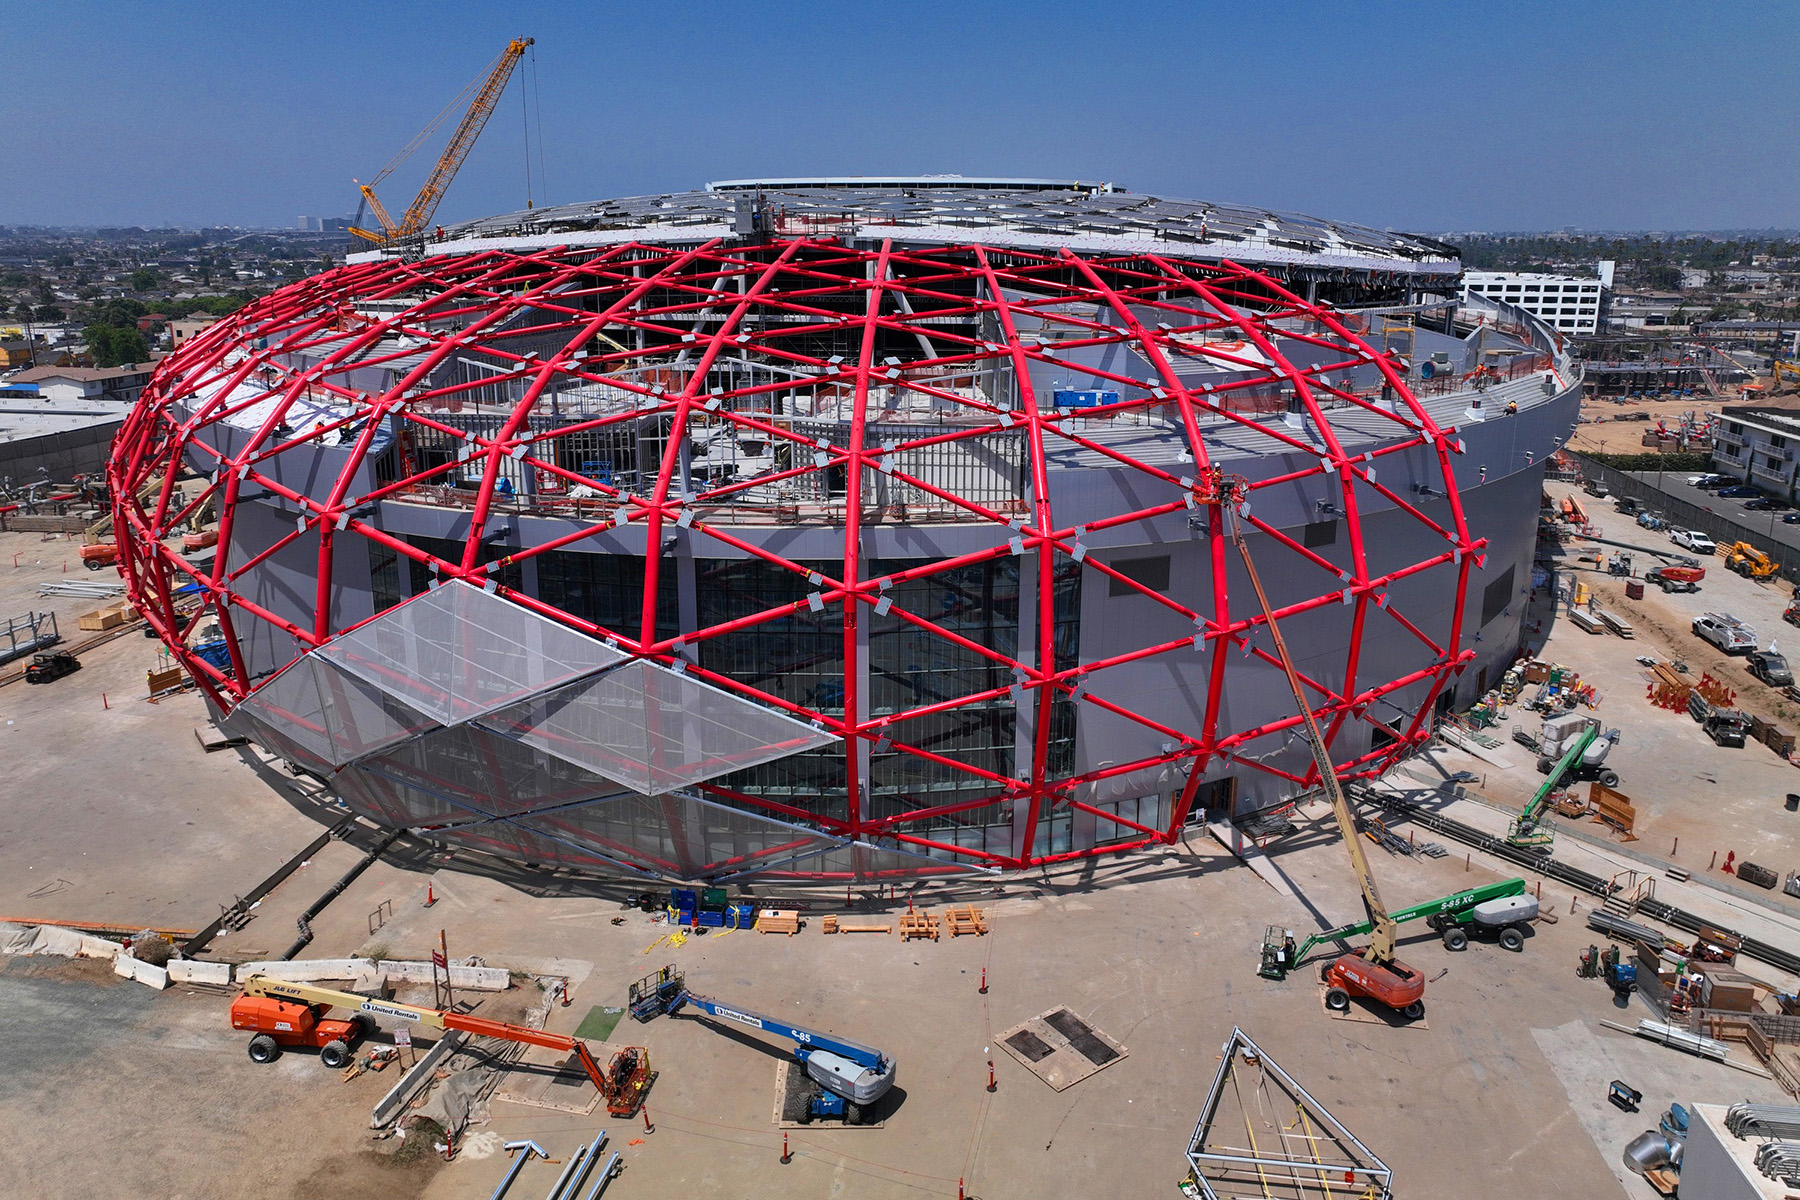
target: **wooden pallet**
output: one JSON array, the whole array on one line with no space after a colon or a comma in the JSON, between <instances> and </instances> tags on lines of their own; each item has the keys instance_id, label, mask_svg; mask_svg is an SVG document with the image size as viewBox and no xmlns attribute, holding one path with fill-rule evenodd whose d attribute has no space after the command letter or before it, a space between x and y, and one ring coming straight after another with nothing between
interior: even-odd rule
<instances>
[{"instance_id":1,"label":"wooden pallet","mask_svg":"<svg viewBox=\"0 0 1800 1200\"><path fill-rule=\"evenodd\" d=\"M933 940L940 940L940 921L938 917L928 913L920 912L904 914L899 921L903 941L926 938Z\"/></svg>"},{"instance_id":2,"label":"wooden pallet","mask_svg":"<svg viewBox=\"0 0 1800 1200\"><path fill-rule=\"evenodd\" d=\"M988 931L983 910L976 908L971 904L962 906L953 906L947 911L945 919L952 937L970 934L979 936L985 935Z\"/></svg>"}]
</instances>

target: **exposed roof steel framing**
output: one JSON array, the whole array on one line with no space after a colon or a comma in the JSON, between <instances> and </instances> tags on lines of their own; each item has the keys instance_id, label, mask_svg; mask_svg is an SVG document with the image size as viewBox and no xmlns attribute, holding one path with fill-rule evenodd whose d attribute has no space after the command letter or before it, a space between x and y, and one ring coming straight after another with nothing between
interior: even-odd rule
<instances>
[{"instance_id":1,"label":"exposed roof steel framing","mask_svg":"<svg viewBox=\"0 0 1800 1200\"><path fill-rule=\"evenodd\" d=\"M1055 806L1084 809L1137 832L1110 851L1175 840L1202 779L1223 765L1278 773L1304 787L1317 777L1259 761L1254 743L1300 725L1298 713L1251 728L1223 728L1219 702L1235 651L1278 666L1254 637L1265 616L1253 605L1232 610L1209 427L1264 438L1267 450L1305 455L1301 469L1248 481L1249 494L1310 478L1325 486L1350 531L1348 563L1338 566L1250 511L1242 519L1280 550L1318 565L1336 583L1277 607L1278 620L1330 605L1354 606L1341 684L1304 680L1329 739L1386 695L1424 683L1428 692L1394 742L1339 764L1347 775L1376 773L1424 735L1435 696L1473 653L1461 647L1468 574L1485 545L1468 530L1448 460L1458 444L1412 395L1394 362L1360 338L1350 319L1237 262L1204 264L1151 254L1108 256L778 238L768 242L534 249L355 263L289 286L212 326L164 362L123 430L109 471L130 594L208 694L229 710L251 691L236 623L246 614L285 631L305 653L346 631L333 625L334 545L362 538L665 666L713 638L823 605L842 613L845 663L857 663L857 623L877 611L1011 671L1012 684L880 715L867 710L860 672L848 670L842 712L819 711L689 662L694 677L828 729L843 739L851 791L845 816L813 816L781 802L702 783L696 794L852 838L877 837L991 866L1019 867L1098 852L1034 853L1036 824ZM857 502L842 506L842 568L834 578L793 560L717 513L749 490L826 471L843 472L851 498L877 472L934 498L960 520L993 529L992 544L884 576L866 578ZM807 598L671 637L657 627L658 545L673 531L811 580ZM629 628L601 628L498 581L509 565L632 524L647 529L643 607ZM1011 555L1039 576L1033 643L1011 656L891 602L894 584ZM1193 633L1096 662L1056 665L1050 567L1067 559L1191 622ZM1210 595L1164 595L1083 551L1082 535L1191 511L1212 564ZM905 452L994 434L1019 429L1028 448L1028 506L1008 512L904 469ZM1009 777L908 740L908 721L1010 696L1036 719L1031 757ZM1107 698L1091 677L1128 660L1199 650L1207 657L1205 725L1186 731ZM1063 696L1161 733L1164 753L1053 779L1047 761L1050 705ZM565 535L486 564L480 559L489 518L514 500L499 485L509 461L551 489L586 488L599 506ZM878 744L986 782L981 799L875 816L858 793L858 748ZM1163 499L1077 526L1057 522L1046 457L1071 448L1140 474ZM376 504L480 470L461 555L440 559L373 523ZM555 452L558 440L656 416L669 422L653 487L636 490L573 469ZM679 457L690 428L722 422L791 450L786 466L681 492ZM272 555L312 535L318 537L316 607L308 620L290 620L243 594L238 583ZM1144 826L1076 798L1079 786L1169 763L1187 772L1166 824ZM1091 387L1118 390L1118 401L1071 412L1033 390L1034 363L1066 368L1072 352L1115 346L1151 377L1084 365ZM1385 572L1371 569L1358 509L1375 496L1439 536L1439 552ZM1012 854L945 844L911 830L934 817L996 805L1023 806L1023 835ZM1153 411L1179 425L1190 465L1143 462L1094 428L1098 418ZM871 395L897 388L952 415L928 435L870 445ZM421 467L405 459L388 482L359 471L387 429L459 439L462 459ZM1449 628L1430 632L1388 603L1388 584L1439 568L1455 578ZM1440 521L1375 478L1381 458L1421 450L1435 462L1449 517ZM266 494L296 515L293 531L248 559L228 554L238 501ZM843 439L816 438L777 417L774 396L829 387L850 399ZM1429 664L1392 679L1361 661L1366 629L1394 621L1429 650ZM628 395L633 403L544 430L531 423L551 390L586 384ZM271 466L285 451L323 441L344 448L343 467L327 488L299 491ZM518 384L517 400L493 432L467 432L443 409L498 383ZM216 496L220 553L198 563L164 539ZM793 374L715 391L708 370L726 353ZM1387 432L1373 450L1346 449L1325 407L1374 416ZM945 375L1010 368L1017 402L943 385ZM1242 369L1218 385L1185 383L1177 365L1197 350ZM189 634L216 618L230 656L223 669L188 649ZM177 506L173 464L183 456L212 480ZM1298 421L1233 402L1274 388L1291 398ZM1375 366L1390 399L1349 389L1344 372ZM438 368L460 355L489 365L478 379L445 380ZM856 357L811 353L809 337L857 338ZM876 354L881 339L903 338L921 355L898 364ZM394 384L372 394L349 377L388 365ZM177 589L192 582L204 600L196 611L177 606ZM1207 339L1251 344L1258 354L1236 358ZM1282 353L1298 342L1320 352L1309 366ZM161 471L162 488L140 502L139 485ZM221 424L237 427L231 443L204 435Z\"/></svg>"}]
</instances>

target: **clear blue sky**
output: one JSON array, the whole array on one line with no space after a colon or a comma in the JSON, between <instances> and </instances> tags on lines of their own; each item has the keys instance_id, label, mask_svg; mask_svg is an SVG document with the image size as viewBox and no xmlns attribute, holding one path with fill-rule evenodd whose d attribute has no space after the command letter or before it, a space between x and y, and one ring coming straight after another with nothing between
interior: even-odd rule
<instances>
[{"instance_id":1,"label":"clear blue sky","mask_svg":"<svg viewBox=\"0 0 1800 1200\"><path fill-rule=\"evenodd\" d=\"M351 176L370 177L515 35L534 36L551 202L685 189L715 178L800 174L960 173L1109 179L1139 192L1243 202L1410 230L1800 227L1800 65L1793 4L1469 3L993 3L533 3L24 3L12 0L0 126L8 182L0 186L0 224L293 224L296 214L349 215L356 206ZM438 214L447 221L524 207L525 193L519 86L523 67ZM449 126L383 189L396 213L420 184Z\"/></svg>"}]
</instances>

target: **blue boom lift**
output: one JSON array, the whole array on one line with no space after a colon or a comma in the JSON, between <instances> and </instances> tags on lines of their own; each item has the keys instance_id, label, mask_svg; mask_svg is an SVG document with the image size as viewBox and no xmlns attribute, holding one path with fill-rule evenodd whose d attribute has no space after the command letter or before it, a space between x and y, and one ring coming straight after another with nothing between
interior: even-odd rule
<instances>
[{"instance_id":1,"label":"blue boom lift","mask_svg":"<svg viewBox=\"0 0 1800 1200\"><path fill-rule=\"evenodd\" d=\"M783 1037L795 1043L794 1054L815 1086L800 1119L804 1123L816 1118L840 1119L850 1125L863 1124L867 1110L893 1087L896 1073L896 1061L875 1048L722 1003L687 991L684 976L671 965L629 987L629 1009L634 1019L646 1022L662 1014L674 1015L689 1004L703 1014Z\"/></svg>"}]
</instances>

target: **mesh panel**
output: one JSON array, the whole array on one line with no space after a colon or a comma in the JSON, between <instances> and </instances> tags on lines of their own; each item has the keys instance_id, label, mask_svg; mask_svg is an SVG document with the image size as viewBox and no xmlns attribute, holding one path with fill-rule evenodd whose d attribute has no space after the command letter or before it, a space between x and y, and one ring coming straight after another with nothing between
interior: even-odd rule
<instances>
[{"instance_id":1,"label":"mesh panel","mask_svg":"<svg viewBox=\"0 0 1800 1200\"><path fill-rule=\"evenodd\" d=\"M335 753L311 655L299 659L258 686L234 711L235 716L257 722L266 730L275 730L284 741L300 748L314 761L334 762Z\"/></svg>"},{"instance_id":2,"label":"mesh panel","mask_svg":"<svg viewBox=\"0 0 1800 1200\"><path fill-rule=\"evenodd\" d=\"M499 820L450 830L435 831L432 836L439 840L513 860L527 861L543 866L605 871L616 867L641 870L637 865L619 859L588 852L580 846L524 828L516 822Z\"/></svg>"},{"instance_id":3,"label":"mesh panel","mask_svg":"<svg viewBox=\"0 0 1800 1200\"><path fill-rule=\"evenodd\" d=\"M707 878L754 870L761 864L786 862L797 855L812 854L841 840L806 828L678 794L647 797L630 796L518 819L517 825L591 847L600 854L634 859L665 873L688 878Z\"/></svg>"},{"instance_id":4,"label":"mesh panel","mask_svg":"<svg viewBox=\"0 0 1800 1200\"><path fill-rule=\"evenodd\" d=\"M837 845L747 873L801 877L836 876L871 879L894 875L912 876L924 872L960 873L979 871L972 860L946 861L929 855L858 842Z\"/></svg>"},{"instance_id":5,"label":"mesh panel","mask_svg":"<svg viewBox=\"0 0 1800 1200\"><path fill-rule=\"evenodd\" d=\"M308 654L259 686L240 706L237 712L277 732L286 741L302 748L315 759L338 766L376 751L430 727L434 723L424 715L313 654Z\"/></svg>"},{"instance_id":6,"label":"mesh panel","mask_svg":"<svg viewBox=\"0 0 1800 1200\"><path fill-rule=\"evenodd\" d=\"M625 659L623 653L464 581L453 581L421 595L335 640L317 653L386 692L393 693L445 725L466 720Z\"/></svg>"},{"instance_id":7,"label":"mesh panel","mask_svg":"<svg viewBox=\"0 0 1800 1200\"><path fill-rule=\"evenodd\" d=\"M240 705L231 715L221 721L221 726L233 736L247 736L268 751L290 761L322 773L329 771L332 766L268 723L244 711L244 706Z\"/></svg>"},{"instance_id":8,"label":"mesh panel","mask_svg":"<svg viewBox=\"0 0 1800 1200\"><path fill-rule=\"evenodd\" d=\"M404 809L439 820L470 815L509 816L545 807L582 802L620 791L618 784L530 746L475 726L463 725L440 730L358 764L354 769L375 780Z\"/></svg>"},{"instance_id":9,"label":"mesh panel","mask_svg":"<svg viewBox=\"0 0 1800 1200\"><path fill-rule=\"evenodd\" d=\"M648 796L833 742L830 734L673 671L640 661L531 699L494 715L491 722L529 743L619 781Z\"/></svg>"},{"instance_id":10,"label":"mesh panel","mask_svg":"<svg viewBox=\"0 0 1800 1200\"><path fill-rule=\"evenodd\" d=\"M467 812L433 795L407 787L359 764L353 764L331 776L331 784L336 793L353 810L395 829L437 824L467 818Z\"/></svg>"}]
</instances>

